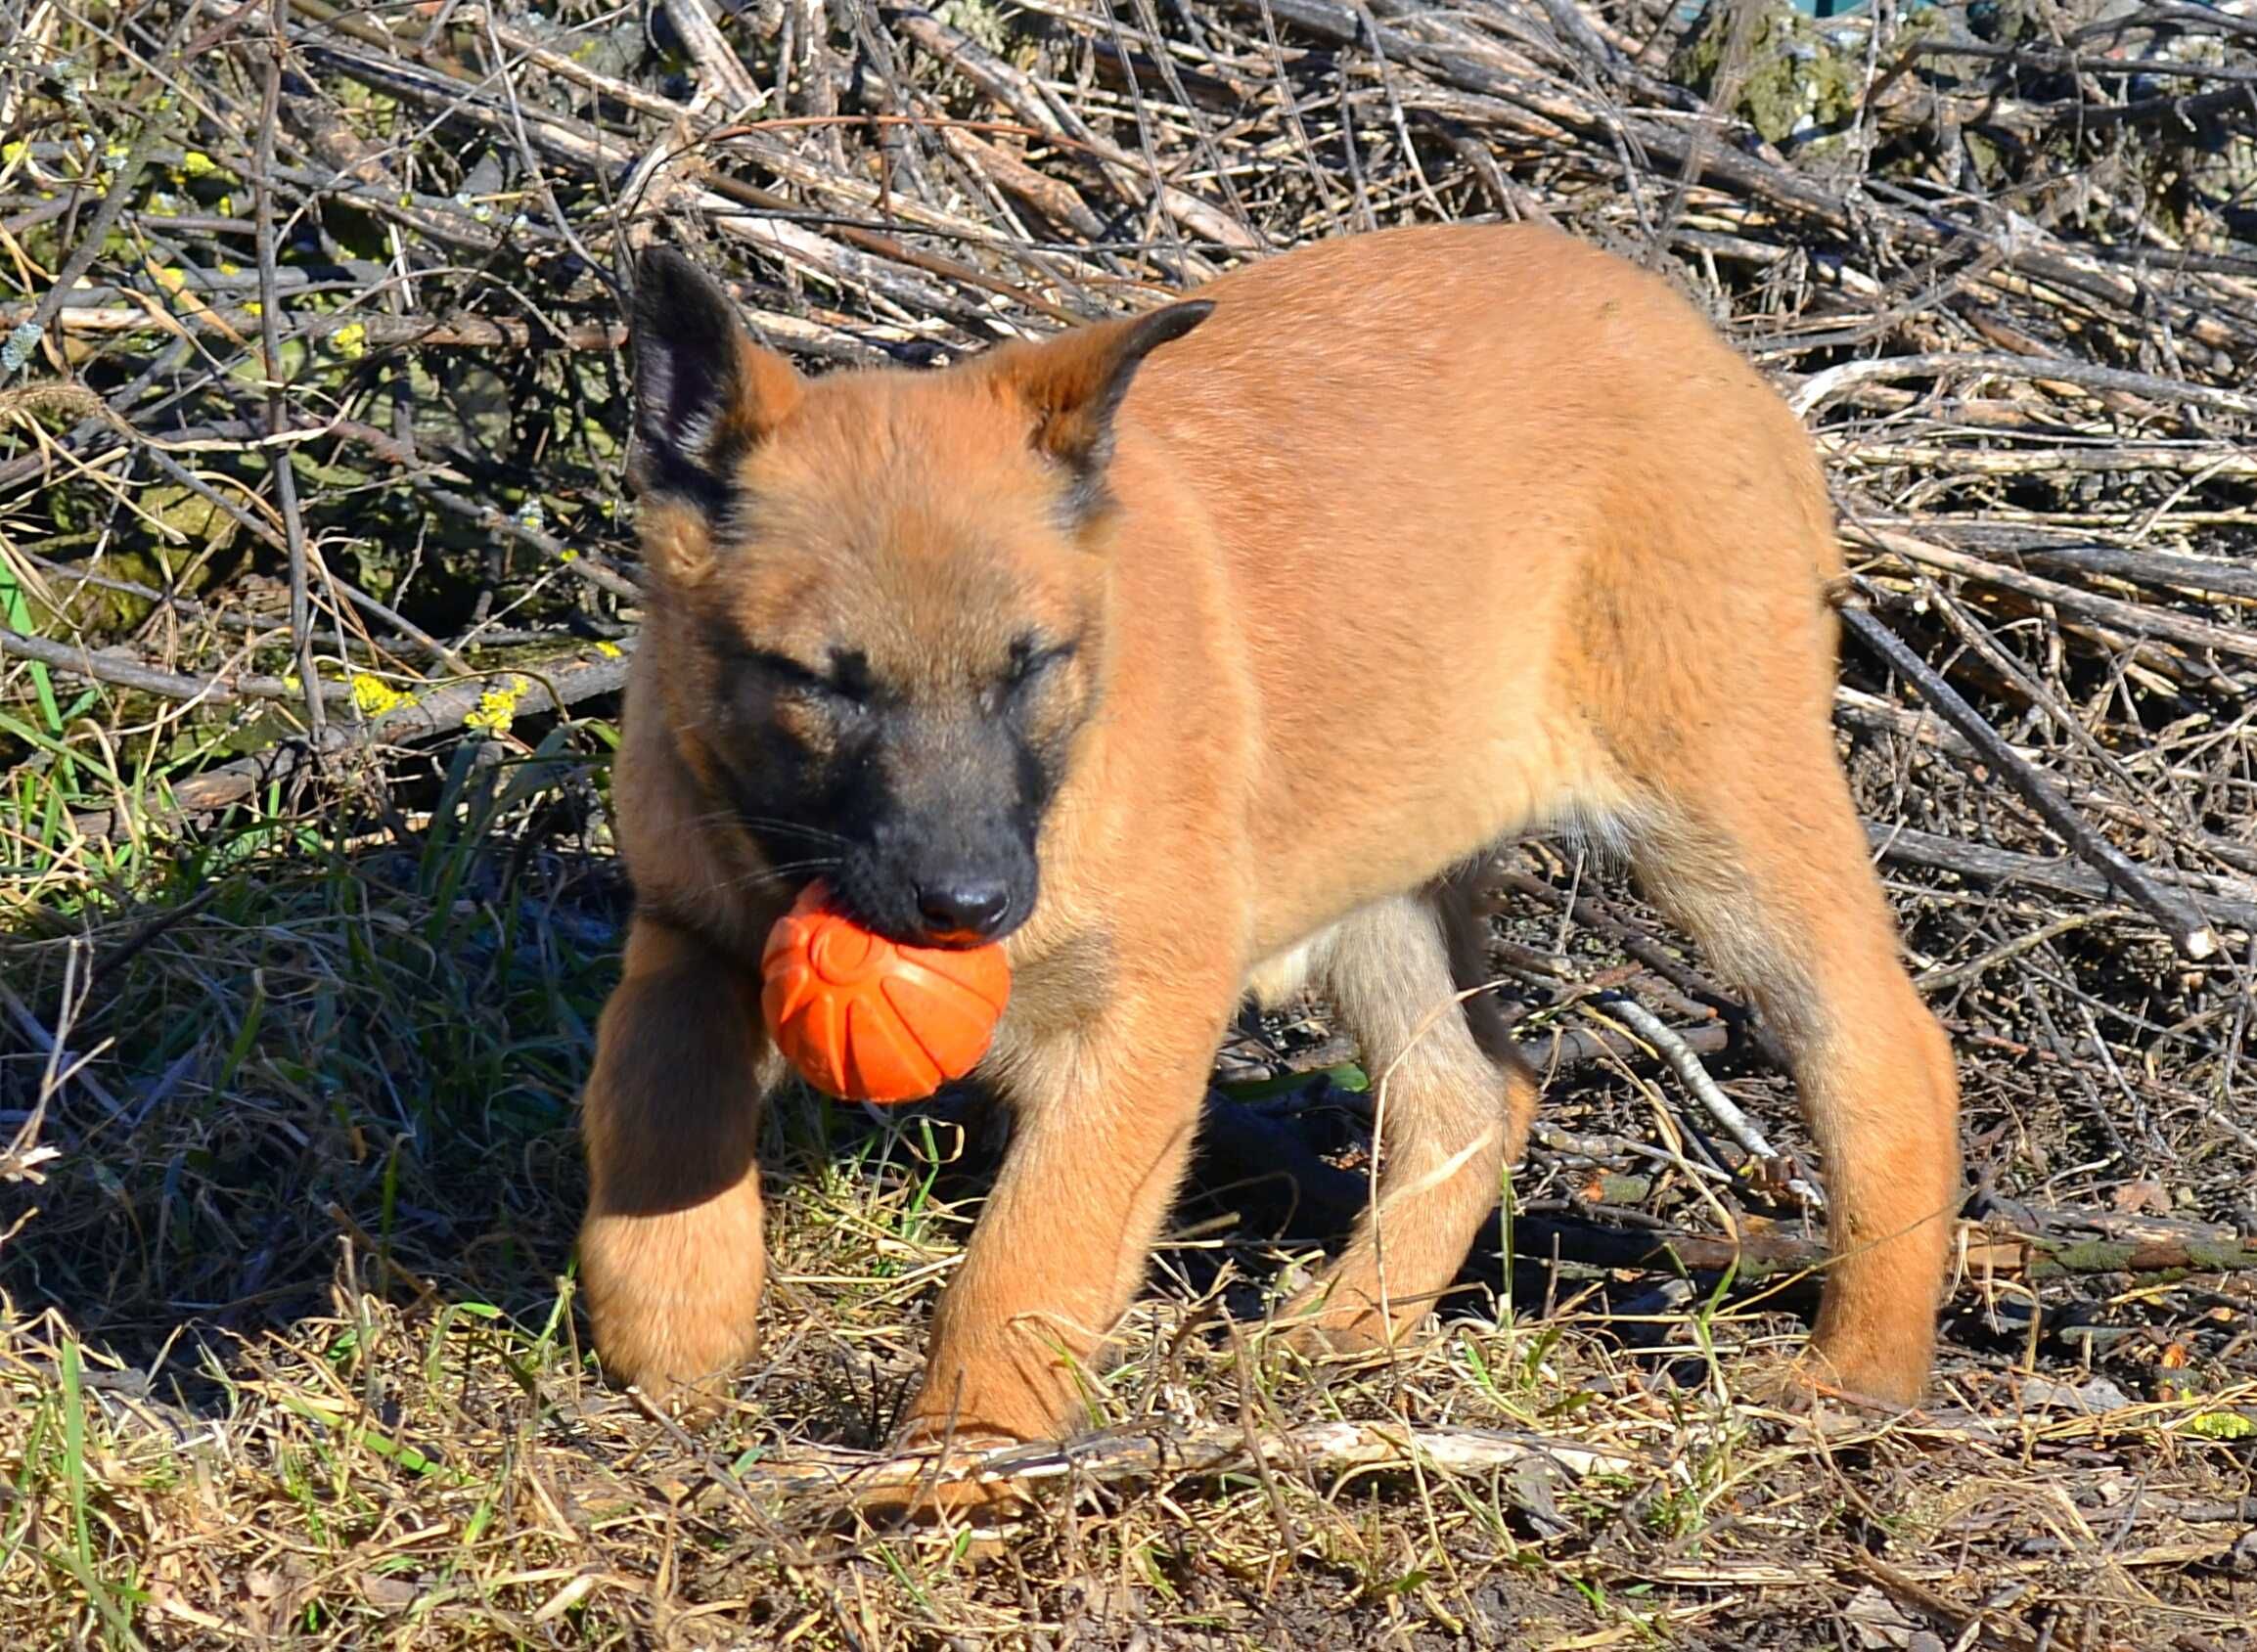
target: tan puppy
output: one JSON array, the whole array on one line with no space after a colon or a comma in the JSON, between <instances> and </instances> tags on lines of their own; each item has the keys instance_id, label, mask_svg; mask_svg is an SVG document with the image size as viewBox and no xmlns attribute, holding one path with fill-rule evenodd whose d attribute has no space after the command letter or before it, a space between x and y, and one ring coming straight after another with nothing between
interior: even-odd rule
<instances>
[{"instance_id":1,"label":"tan puppy","mask_svg":"<svg viewBox=\"0 0 2257 1652\"><path fill-rule=\"evenodd\" d=\"M1085 1370L1139 1285L1190 1152L1217 1043L1242 994L1321 986L1386 1082L1378 1204L1304 1310L1325 1337L1354 1346L1413 1326L1454 1275L1523 1145L1536 1094L1481 998L1449 1003L1485 976L1461 872L1512 833L1573 826L1622 846L1648 888L1754 996L1791 1058L1830 1188L1833 1253L1814 1346L1844 1388L1911 1402L1924 1383L1959 1176L1952 1053L1907 978L1831 741L1837 552L1812 445L1779 398L1662 281L1553 232L1467 226L1389 232L1315 246L1215 281L1196 302L993 350L941 373L843 372L811 383L746 338L726 295L672 252L645 258L634 326L649 617L628 698L615 814L639 907L584 1105L593 1192L580 1251L599 1349L611 1371L656 1393L724 1376L754 1350L763 1260L755 1133L762 1094L781 1074L756 1006L761 938L801 882L820 872L863 920L900 940L1007 936L1016 993L984 1071L1015 1110L1010 1154L938 1315L908 1438L1039 1439L1073 1422Z\"/></svg>"}]
</instances>

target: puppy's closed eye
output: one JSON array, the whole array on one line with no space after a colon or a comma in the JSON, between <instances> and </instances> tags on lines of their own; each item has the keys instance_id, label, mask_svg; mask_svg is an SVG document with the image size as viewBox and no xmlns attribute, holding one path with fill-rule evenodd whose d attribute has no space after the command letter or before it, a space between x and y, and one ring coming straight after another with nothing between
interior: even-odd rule
<instances>
[{"instance_id":1,"label":"puppy's closed eye","mask_svg":"<svg viewBox=\"0 0 2257 1652\"><path fill-rule=\"evenodd\" d=\"M827 666L814 665L789 654L769 649L749 649L742 656L771 692L786 693L839 709L868 710L879 697L864 656L856 650L833 650Z\"/></svg>"},{"instance_id":2,"label":"puppy's closed eye","mask_svg":"<svg viewBox=\"0 0 2257 1652\"><path fill-rule=\"evenodd\" d=\"M1028 688L1050 671L1071 660L1079 649L1075 642L1049 642L1028 635L1015 642L1003 682L1006 690L1016 692Z\"/></svg>"}]
</instances>

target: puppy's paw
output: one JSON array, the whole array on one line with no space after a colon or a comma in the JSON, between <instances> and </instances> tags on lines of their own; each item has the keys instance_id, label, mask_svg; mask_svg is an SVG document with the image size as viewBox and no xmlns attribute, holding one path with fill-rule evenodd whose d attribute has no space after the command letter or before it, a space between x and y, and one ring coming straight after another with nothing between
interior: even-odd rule
<instances>
[{"instance_id":1,"label":"puppy's paw","mask_svg":"<svg viewBox=\"0 0 2257 1652\"><path fill-rule=\"evenodd\" d=\"M952 1435L915 1420L893 1441L892 1455L882 1474L855 1493L856 1505L866 1516L900 1521L974 1520L1022 1512L1035 1502L1029 1487L991 1467L997 1457L1009 1457L1025 1449L1026 1443L996 1431Z\"/></svg>"},{"instance_id":2,"label":"puppy's paw","mask_svg":"<svg viewBox=\"0 0 2257 1652\"><path fill-rule=\"evenodd\" d=\"M1871 1394L1843 1380L1842 1375L1821 1350L1807 1346L1790 1353L1749 1358L1730 1371L1730 1388L1744 1401L1807 1422L1823 1431L1866 1428L1914 1408L1890 1396Z\"/></svg>"}]
</instances>

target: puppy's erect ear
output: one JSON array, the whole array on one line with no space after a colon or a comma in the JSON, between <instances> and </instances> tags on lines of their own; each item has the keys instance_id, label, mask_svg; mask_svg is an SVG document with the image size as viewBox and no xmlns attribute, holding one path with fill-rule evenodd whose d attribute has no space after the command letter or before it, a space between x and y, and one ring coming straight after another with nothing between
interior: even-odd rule
<instances>
[{"instance_id":1,"label":"puppy's erect ear","mask_svg":"<svg viewBox=\"0 0 2257 1652\"><path fill-rule=\"evenodd\" d=\"M1077 522L1094 513L1106 504L1105 471L1112 457L1114 417L1140 366L1151 351L1191 332L1208 317L1215 305L1209 300L1195 300L1174 304L1139 317L1088 325L1036 344L1011 346L997 353L993 371L1032 416L1031 440L1036 449L1062 466L1070 478L1067 507Z\"/></svg>"},{"instance_id":2,"label":"puppy's erect ear","mask_svg":"<svg viewBox=\"0 0 2257 1652\"><path fill-rule=\"evenodd\" d=\"M690 504L711 519L726 508L734 463L774 429L800 400L803 385L795 370L783 357L751 342L730 295L684 255L670 247L653 246L638 261L631 325L637 450L632 478L637 491Z\"/></svg>"}]
</instances>

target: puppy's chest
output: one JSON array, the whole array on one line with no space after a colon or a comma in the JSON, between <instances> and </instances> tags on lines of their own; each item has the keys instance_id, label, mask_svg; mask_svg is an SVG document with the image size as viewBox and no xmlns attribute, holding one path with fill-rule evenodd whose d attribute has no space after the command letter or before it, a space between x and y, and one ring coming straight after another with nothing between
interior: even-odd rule
<instances>
[{"instance_id":1,"label":"puppy's chest","mask_svg":"<svg viewBox=\"0 0 2257 1652\"><path fill-rule=\"evenodd\" d=\"M1104 929L1091 925L1056 937L1014 962L1011 996L1004 1025L1006 1037L1036 1043L1084 1028L1103 1013L1118 985L1112 938Z\"/></svg>"}]
</instances>

